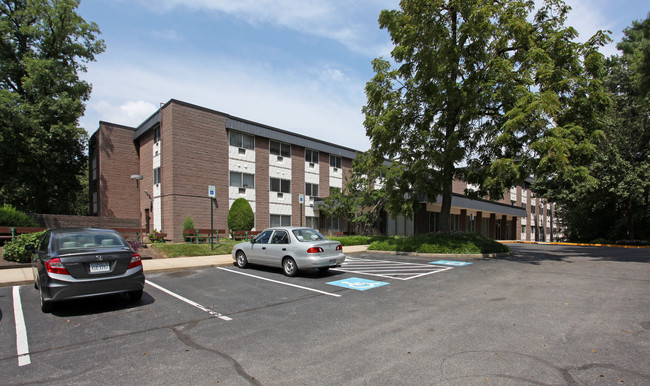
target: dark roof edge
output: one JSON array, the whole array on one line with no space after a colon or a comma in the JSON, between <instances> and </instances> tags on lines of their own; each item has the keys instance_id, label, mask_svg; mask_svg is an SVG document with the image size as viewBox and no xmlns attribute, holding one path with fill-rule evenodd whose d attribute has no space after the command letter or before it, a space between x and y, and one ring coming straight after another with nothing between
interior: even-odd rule
<instances>
[{"instance_id":1,"label":"dark roof edge","mask_svg":"<svg viewBox=\"0 0 650 386\"><path fill-rule=\"evenodd\" d=\"M99 123L100 127L102 124L120 128L132 131L136 131L137 129L136 127L128 126L120 124L118 124L106 121L100 120Z\"/></svg>"}]
</instances>

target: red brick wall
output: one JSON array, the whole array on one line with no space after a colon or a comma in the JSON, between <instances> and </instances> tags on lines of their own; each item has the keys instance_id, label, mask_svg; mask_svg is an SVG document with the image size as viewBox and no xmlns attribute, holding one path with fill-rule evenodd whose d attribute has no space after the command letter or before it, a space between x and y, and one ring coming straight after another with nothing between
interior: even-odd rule
<instances>
[{"instance_id":1,"label":"red brick wall","mask_svg":"<svg viewBox=\"0 0 650 386\"><path fill-rule=\"evenodd\" d=\"M134 131L112 124L101 122L98 135L98 149L99 154L98 169L98 217L139 218L138 195L137 182L129 177L134 174L139 174L138 161L138 155L133 142Z\"/></svg>"},{"instance_id":2,"label":"red brick wall","mask_svg":"<svg viewBox=\"0 0 650 386\"><path fill-rule=\"evenodd\" d=\"M305 148L297 145L291 145L291 155L292 163L291 161L292 169L291 174L292 178L291 185L292 216L291 217L292 225L297 226L301 225L301 215L302 217L302 225L305 226L305 206L303 203L302 212L302 216L300 212L301 210L298 195L305 193Z\"/></svg>"},{"instance_id":3,"label":"red brick wall","mask_svg":"<svg viewBox=\"0 0 650 386\"><path fill-rule=\"evenodd\" d=\"M217 230L227 228L227 214L229 209L228 196L228 138L226 128L227 117L211 111L191 107L180 103L173 102L163 110L161 133L162 148L161 155L161 165L162 224L162 228L174 242L182 240L182 224L187 216L192 216L196 228L210 228L210 200L208 196L208 185L216 186L216 204L213 208L214 226Z\"/></svg>"},{"instance_id":4,"label":"red brick wall","mask_svg":"<svg viewBox=\"0 0 650 386\"><path fill-rule=\"evenodd\" d=\"M456 180L454 179L452 183L452 192L455 193L464 194L464 192L467 187L467 183L463 181Z\"/></svg>"},{"instance_id":5,"label":"red brick wall","mask_svg":"<svg viewBox=\"0 0 650 386\"><path fill-rule=\"evenodd\" d=\"M269 191L270 187L269 166L269 139L261 137L255 137L255 161L256 159L255 174L256 204L255 222L257 230L262 230L270 226L269 203Z\"/></svg>"}]
</instances>

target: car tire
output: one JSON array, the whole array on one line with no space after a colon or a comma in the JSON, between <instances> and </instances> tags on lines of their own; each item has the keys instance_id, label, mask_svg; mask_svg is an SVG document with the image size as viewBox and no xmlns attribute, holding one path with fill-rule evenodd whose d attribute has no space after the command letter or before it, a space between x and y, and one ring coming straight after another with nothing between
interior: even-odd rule
<instances>
[{"instance_id":1,"label":"car tire","mask_svg":"<svg viewBox=\"0 0 650 386\"><path fill-rule=\"evenodd\" d=\"M282 268L283 267L284 274L289 277L293 277L297 275L298 269L294 259L290 257L288 257L283 260Z\"/></svg>"},{"instance_id":2,"label":"car tire","mask_svg":"<svg viewBox=\"0 0 650 386\"><path fill-rule=\"evenodd\" d=\"M41 307L41 311L44 313L50 313L53 311L54 307L54 303L49 301L44 301L42 290L39 290L40 299Z\"/></svg>"},{"instance_id":3,"label":"car tire","mask_svg":"<svg viewBox=\"0 0 650 386\"><path fill-rule=\"evenodd\" d=\"M248 265L248 263L246 255L243 251L239 250L241 251L237 251L236 256L236 265L240 268L246 268Z\"/></svg>"},{"instance_id":4,"label":"car tire","mask_svg":"<svg viewBox=\"0 0 650 386\"><path fill-rule=\"evenodd\" d=\"M137 301L141 299L143 295L143 290L136 290L138 291L133 291L128 293L128 295L131 301Z\"/></svg>"}]
</instances>

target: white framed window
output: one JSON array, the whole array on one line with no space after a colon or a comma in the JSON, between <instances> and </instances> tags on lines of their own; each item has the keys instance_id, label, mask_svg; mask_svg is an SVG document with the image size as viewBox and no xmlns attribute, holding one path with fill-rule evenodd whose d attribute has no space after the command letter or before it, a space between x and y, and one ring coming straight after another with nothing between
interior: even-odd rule
<instances>
[{"instance_id":1,"label":"white framed window","mask_svg":"<svg viewBox=\"0 0 650 386\"><path fill-rule=\"evenodd\" d=\"M305 194L309 196L313 196L318 197L319 193L319 186L318 184L306 183L305 186Z\"/></svg>"},{"instance_id":2,"label":"white framed window","mask_svg":"<svg viewBox=\"0 0 650 386\"><path fill-rule=\"evenodd\" d=\"M305 152L305 161L314 164L318 164L319 160L319 152L315 150L306 149Z\"/></svg>"},{"instance_id":3,"label":"white framed window","mask_svg":"<svg viewBox=\"0 0 650 386\"><path fill-rule=\"evenodd\" d=\"M307 216L305 219L305 224L306 226L311 228L318 229L319 225L319 217L311 217Z\"/></svg>"},{"instance_id":4,"label":"white framed window","mask_svg":"<svg viewBox=\"0 0 650 386\"><path fill-rule=\"evenodd\" d=\"M161 168L159 167L153 169L153 181L154 185L160 184L161 180Z\"/></svg>"},{"instance_id":5,"label":"white framed window","mask_svg":"<svg viewBox=\"0 0 650 386\"><path fill-rule=\"evenodd\" d=\"M254 175L252 174L236 172L230 171L230 181L229 185L233 187L245 188L249 188L254 189Z\"/></svg>"},{"instance_id":6,"label":"white framed window","mask_svg":"<svg viewBox=\"0 0 650 386\"><path fill-rule=\"evenodd\" d=\"M160 125L153 130L153 140L154 144L157 144L160 140Z\"/></svg>"},{"instance_id":7,"label":"white framed window","mask_svg":"<svg viewBox=\"0 0 650 386\"><path fill-rule=\"evenodd\" d=\"M285 143L283 143L276 141L271 140L270 143L270 154L275 155L282 157L290 157L291 149L290 145Z\"/></svg>"},{"instance_id":8,"label":"white framed window","mask_svg":"<svg viewBox=\"0 0 650 386\"><path fill-rule=\"evenodd\" d=\"M237 147L241 149L247 149L254 150L254 136L234 131L230 131L230 137L229 142L231 146Z\"/></svg>"},{"instance_id":9,"label":"white framed window","mask_svg":"<svg viewBox=\"0 0 650 386\"><path fill-rule=\"evenodd\" d=\"M284 226L290 226L291 224L291 216L289 215L277 215L271 214L270 217L270 225L271 227Z\"/></svg>"},{"instance_id":10,"label":"white framed window","mask_svg":"<svg viewBox=\"0 0 650 386\"><path fill-rule=\"evenodd\" d=\"M338 156L330 155L330 167L336 168L340 169L342 164L342 160L340 156Z\"/></svg>"},{"instance_id":11,"label":"white framed window","mask_svg":"<svg viewBox=\"0 0 650 386\"><path fill-rule=\"evenodd\" d=\"M291 182L290 180L275 178L270 178L270 191L274 192L287 193L291 193Z\"/></svg>"}]
</instances>

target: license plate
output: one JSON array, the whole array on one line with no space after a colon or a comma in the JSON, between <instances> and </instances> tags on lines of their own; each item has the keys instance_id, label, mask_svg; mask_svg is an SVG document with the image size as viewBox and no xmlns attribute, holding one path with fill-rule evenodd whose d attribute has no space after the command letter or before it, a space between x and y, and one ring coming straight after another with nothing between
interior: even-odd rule
<instances>
[{"instance_id":1,"label":"license plate","mask_svg":"<svg viewBox=\"0 0 650 386\"><path fill-rule=\"evenodd\" d=\"M109 272L110 270L110 266L108 262L100 262L96 263L90 263L90 273L98 273Z\"/></svg>"}]
</instances>

